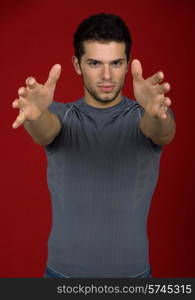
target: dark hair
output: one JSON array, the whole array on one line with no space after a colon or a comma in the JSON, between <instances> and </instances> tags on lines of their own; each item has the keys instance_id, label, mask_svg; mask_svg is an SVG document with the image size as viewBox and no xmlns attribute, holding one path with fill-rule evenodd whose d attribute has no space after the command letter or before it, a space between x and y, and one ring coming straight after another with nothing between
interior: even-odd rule
<instances>
[{"instance_id":1,"label":"dark hair","mask_svg":"<svg viewBox=\"0 0 195 300\"><path fill-rule=\"evenodd\" d=\"M85 53L84 46L84 41L90 40L102 42L108 42L113 41L120 42L124 42L126 46L125 53L126 53L127 61L129 61L130 54L132 42L131 35L128 28L123 20L119 16L103 13L98 14L90 16L82 21L74 34L74 47L75 55L80 63L81 56Z\"/></svg>"}]
</instances>

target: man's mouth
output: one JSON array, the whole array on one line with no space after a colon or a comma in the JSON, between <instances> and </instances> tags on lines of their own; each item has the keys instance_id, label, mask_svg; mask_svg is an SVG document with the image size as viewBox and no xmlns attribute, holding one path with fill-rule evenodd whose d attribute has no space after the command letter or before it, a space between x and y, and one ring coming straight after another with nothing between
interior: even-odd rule
<instances>
[{"instance_id":1,"label":"man's mouth","mask_svg":"<svg viewBox=\"0 0 195 300\"><path fill-rule=\"evenodd\" d=\"M113 85L101 85L97 87L104 92L109 92L113 91L115 86Z\"/></svg>"}]
</instances>

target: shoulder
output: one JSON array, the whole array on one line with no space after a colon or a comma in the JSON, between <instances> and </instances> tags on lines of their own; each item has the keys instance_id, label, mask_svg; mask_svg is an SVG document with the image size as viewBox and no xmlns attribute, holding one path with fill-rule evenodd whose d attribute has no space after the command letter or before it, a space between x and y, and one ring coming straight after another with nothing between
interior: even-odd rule
<instances>
[{"instance_id":1,"label":"shoulder","mask_svg":"<svg viewBox=\"0 0 195 300\"><path fill-rule=\"evenodd\" d=\"M59 111L57 110L63 109L63 110L67 109L71 106L71 102L65 102L67 103L57 101L53 101L51 105L50 105L48 109L52 112Z\"/></svg>"},{"instance_id":2,"label":"shoulder","mask_svg":"<svg viewBox=\"0 0 195 300\"><path fill-rule=\"evenodd\" d=\"M74 104L71 102L65 102L67 103L57 101L53 101L51 105L48 108L49 111L54 114L57 115L60 120L61 123L63 123L63 120L66 113L71 107Z\"/></svg>"},{"instance_id":3,"label":"shoulder","mask_svg":"<svg viewBox=\"0 0 195 300\"><path fill-rule=\"evenodd\" d=\"M147 148L153 153L158 156L162 153L164 147L156 144L148 137L141 131L140 126L140 120L144 113L144 108L135 100L133 100L126 98L126 102L129 107L130 117L133 125L132 130L134 130L134 138L136 137L142 145L146 145Z\"/></svg>"},{"instance_id":4,"label":"shoulder","mask_svg":"<svg viewBox=\"0 0 195 300\"><path fill-rule=\"evenodd\" d=\"M126 97L124 97L125 99L125 103L127 108L125 109L128 109L130 113L132 113L135 117L139 118L143 115L144 111L144 108L141 106L140 105L136 100L130 99Z\"/></svg>"}]
</instances>

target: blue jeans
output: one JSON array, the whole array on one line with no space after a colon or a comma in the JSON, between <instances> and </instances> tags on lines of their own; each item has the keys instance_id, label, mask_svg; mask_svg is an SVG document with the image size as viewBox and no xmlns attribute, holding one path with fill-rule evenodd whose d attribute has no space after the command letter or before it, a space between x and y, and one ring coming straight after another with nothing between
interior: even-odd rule
<instances>
[{"instance_id":1,"label":"blue jeans","mask_svg":"<svg viewBox=\"0 0 195 300\"><path fill-rule=\"evenodd\" d=\"M54 270L47 266L46 269L44 276L44 278L71 278L67 276L66 276L63 274ZM140 276L134 277L137 278L152 278L151 268L149 271Z\"/></svg>"}]
</instances>

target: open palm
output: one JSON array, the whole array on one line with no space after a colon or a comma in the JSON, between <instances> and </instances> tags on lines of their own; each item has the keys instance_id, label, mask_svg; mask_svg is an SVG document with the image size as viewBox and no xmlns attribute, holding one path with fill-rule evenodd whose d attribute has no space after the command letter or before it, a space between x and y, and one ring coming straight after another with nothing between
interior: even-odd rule
<instances>
[{"instance_id":1,"label":"open palm","mask_svg":"<svg viewBox=\"0 0 195 300\"><path fill-rule=\"evenodd\" d=\"M50 105L52 103L56 85L56 83L60 76L61 69L61 65L54 65L51 69L47 81L43 84L38 83L35 78L29 76L26 80L26 87L22 87L18 90L19 98L15 100L12 104L13 108L19 108L19 113L15 121L11 127L15 128L19 127L25 120L34 120L38 119L41 115Z\"/></svg>"},{"instance_id":2,"label":"open palm","mask_svg":"<svg viewBox=\"0 0 195 300\"><path fill-rule=\"evenodd\" d=\"M135 98L138 102L145 110L151 117L167 118L167 114L166 113L168 108L171 104L171 100L164 95L170 90L170 83L164 83L160 84L164 78L164 74L162 72L158 72L146 79L143 78L142 73L142 67L140 61L134 58L131 65L131 70L133 78L133 86L134 94Z\"/></svg>"}]
</instances>

